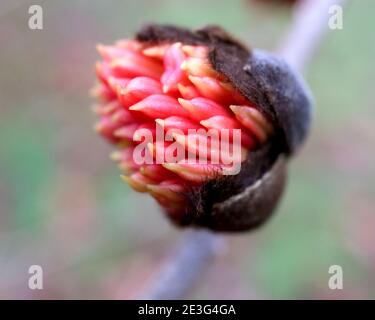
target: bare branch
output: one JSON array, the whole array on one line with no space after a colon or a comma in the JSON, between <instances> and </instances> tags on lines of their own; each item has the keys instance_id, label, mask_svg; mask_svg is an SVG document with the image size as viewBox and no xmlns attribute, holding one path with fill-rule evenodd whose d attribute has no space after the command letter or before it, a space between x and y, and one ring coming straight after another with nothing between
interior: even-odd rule
<instances>
[{"instance_id":1,"label":"bare branch","mask_svg":"<svg viewBox=\"0 0 375 320\"><path fill-rule=\"evenodd\" d=\"M177 252L173 255L169 257L162 267L160 271L156 274L155 281L152 286L144 295L139 298L143 299L179 299L184 297L194 284L200 275L208 266L219 251L224 240L222 237L204 230L188 230L182 240Z\"/></svg>"},{"instance_id":2,"label":"bare branch","mask_svg":"<svg viewBox=\"0 0 375 320\"><path fill-rule=\"evenodd\" d=\"M278 52L288 63L296 69L301 71L309 62L322 40L324 35L329 29L328 23L329 17L329 8L334 5L343 5L346 0L304 0L306 1L301 1L294 11L293 20L286 37L283 39Z\"/></svg>"}]
</instances>

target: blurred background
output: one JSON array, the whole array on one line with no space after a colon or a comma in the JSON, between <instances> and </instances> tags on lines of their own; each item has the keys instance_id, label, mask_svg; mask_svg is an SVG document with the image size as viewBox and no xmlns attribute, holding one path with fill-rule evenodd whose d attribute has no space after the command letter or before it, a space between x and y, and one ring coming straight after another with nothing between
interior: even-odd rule
<instances>
[{"instance_id":1,"label":"blurred background","mask_svg":"<svg viewBox=\"0 0 375 320\"><path fill-rule=\"evenodd\" d=\"M133 192L119 177L119 171L109 158L112 148L93 132L95 118L89 107L94 103L87 93L95 81L94 64L97 58L95 44L99 42L107 44L121 38L130 37L144 22L165 22L194 27L212 23L220 24L254 47L276 50L286 33L292 10L286 6L267 7L249 0L218 1L214 0L60 1L2 0L0 4L0 298L57 299L97 298L129 299L141 292L168 253L172 250L183 232L171 226L151 197ZM264 227L255 232L227 237L229 241L213 265L186 298L211 299L305 298L310 299L375 298L375 89L375 2L371 0L349 0L344 10L344 29L329 32L304 73L316 99L315 117L310 138L290 167L290 179L286 194L276 214ZM29 290L28 285L28 267L35 264L41 265L44 273L44 290ZM30 30L28 26L29 8L34 3L43 7L44 30ZM330 265L339 265L343 268L344 290L330 290L328 286Z\"/></svg>"}]
</instances>

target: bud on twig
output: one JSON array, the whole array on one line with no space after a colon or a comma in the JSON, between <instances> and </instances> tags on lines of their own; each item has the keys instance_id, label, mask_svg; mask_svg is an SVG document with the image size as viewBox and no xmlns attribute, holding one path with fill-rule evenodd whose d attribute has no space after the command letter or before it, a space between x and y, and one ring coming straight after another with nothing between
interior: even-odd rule
<instances>
[{"instance_id":1,"label":"bud on twig","mask_svg":"<svg viewBox=\"0 0 375 320\"><path fill-rule=\"evenodd\" d=\"M308 132L310 120L311 99L304 83L282 60L268 53L258 50L250 50L219 27L208 27L194 31L172 26L151 25L143 28L137 35L135 40L122 41L111 47L98 46L103 59L97 66L97 73L101 83L95 90L101 102L96 110L101 119L97 128L101 134L119 147L120 151L113 156L123 170L130 171L124 178L135 190L150 193L165 209L172 221L181 226L196 225L220 231L242 231L258 226L268 218L275 208L284 188L288 161L304 140ZM148 142L146 152L154 161L160 154L165 158L175 156L175 146L183 147L183 157L173 162L139 164L129 157L129 150L137 150L142 143L139 138L144 130L150 130L152 139L158 135L155 123L167 133L172 130L169 140ZM229 152L221 152L224 144L234 155L236 130L240 131L240 144L237 157L231 158ZM230 175L224 174L230 160L240 167L240 171ZM186 162L186 158L191 156L195 158L204 155L209 161L203 164ZM202 135L199 130L219 130L218 140ZM226 142L222 133L224 129L229 131ZM196 135L188 135L190 129L198 130ZM214 163L213 158L218 155L218 162Z\"/></svg>"}]
</instances>

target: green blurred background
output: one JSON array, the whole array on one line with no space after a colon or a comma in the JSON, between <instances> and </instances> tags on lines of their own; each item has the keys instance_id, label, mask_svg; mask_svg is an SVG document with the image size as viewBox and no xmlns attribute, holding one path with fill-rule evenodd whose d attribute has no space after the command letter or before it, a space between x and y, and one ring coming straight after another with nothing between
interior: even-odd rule
<instances>
[{"instance_id":1,"label":"green blurred background","mask_svg":"<svg viewBox=\"0 0 375 320\"><path fill-rule=\"evenodd\" d=\"M275 51L286 32L292 13L287 7L267 7L244 0L218 1L214 0L72 1L2 0L0 7L0 298L106 298L131 298L142 290L162 260L175 245L183 232L174 228L163 218L160 210L151 197L134 193L120 180L118 168L108 158L111 148L91 130L96 117L90 111L91 99L87 93L94 82L95 43L112 43L116 39L130 37L144 22L166 22L195 27L217 22L253 46ZM210 270L203 275L188 297L210 299L305 298L310 299L375 298L375 103L375 2L371 0L349 0L344 12L344 29L329 32L306 71L306 77L315 95L316 107L312 133L306 144L290 167L290 180L286 194L274 218L259 231L238 236L228 236L229 242ZM29 265L40 264L44 271L44 290L31 291L27 286ZM40 4L44 12L44 30L28 29L28 9L31 4ZM337 264L344 269L344 290L328 289L328 267Z\"/></svg>"}]
</instances>

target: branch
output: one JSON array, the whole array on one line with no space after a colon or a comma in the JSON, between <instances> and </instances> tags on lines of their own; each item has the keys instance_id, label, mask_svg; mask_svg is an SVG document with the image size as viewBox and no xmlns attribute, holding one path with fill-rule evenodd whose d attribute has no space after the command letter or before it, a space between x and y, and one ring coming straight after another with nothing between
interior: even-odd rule
<instances>
[{"instance_id":1,"label":"branch","mask_svg":"<svg viewBox=\"0 0 375 320\"><path fill-rule=\"evenodd\" d=\"M189 230L182 240L174 254L169 257L162 267L156 274L153 282L149 288L139 299L179 299L184 297L198 280L200 275L207 269L219 251L220 245L225 241L223 237L217 234L202 230ZM341 4L345 0L304 0L296 7L293 20L289 31L278 52L288 63L301 72L309 61L322 39L325 32L328 31L328 10L331 5L336 4Z\"/></svg>"},{"instance_id":2,"label":"branch","mask_svg":"<svg viewBox=\"0 0 375 320\"><path fill-rule=\"evenodd\" d=\"M186 294L196 282L199 276L209 265L220 250L224 240L222 237L204 230L189 230L184 237L175 254L170 256L155 277L155 281L146 293L139 298L144 299L178 299L183 298Z\"/></svg>"},{"instance_id":3,"label":"branch","mask_svg":"<svg viewBox=\"0 0 375 320\"><path fill-rule=\"evenodd\" d=\"M328 25L329 13L329 8L333 5L343 5L346 0L306 0L299 3L294 11L293 20L286 37L283 40L277 53L284 58L291 66L300 71L302 71L306 67L322 40L324 35L329 29Z\"/></svg>"}]
</instances>

